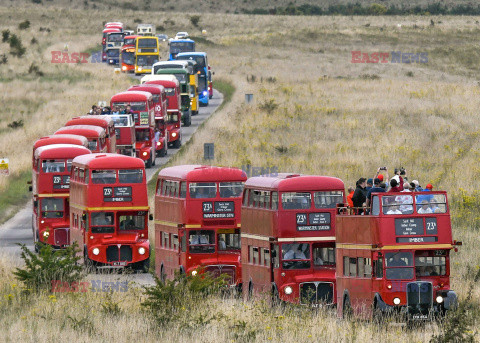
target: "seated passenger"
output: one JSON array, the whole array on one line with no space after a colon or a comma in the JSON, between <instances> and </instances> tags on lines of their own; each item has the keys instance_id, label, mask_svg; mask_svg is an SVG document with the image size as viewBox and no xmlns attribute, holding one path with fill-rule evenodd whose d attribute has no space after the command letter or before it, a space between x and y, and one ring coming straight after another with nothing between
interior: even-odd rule
<instances>
[{"instance_id":1,"label":"seated passenger","mask_svg":"<svg viewBox=\"0 0 480 343\"><path fill-rule=\"evenodd\" d=\"M222 238L224 237L219 237L219 243L218 241L219 249L220 250L226 250L226 244L224 239Z\"/></svg>"},{"instance_id":2,"label":"seated passenger","mask_svg":"<svg viewBox=\"0 0 480 343\"><path fill-rule=\"evenodd\" d=\"M424 214L433 213L430 207L429 206L429 202L427 200L423 200L421 204L422 204L420 208L416 211L420 214Z\"/></svg>"},{"instance_id":3,"label":"seated passenger","mask_svg":"<svg viewBox=\"0 0 480 343\"><path fill-rule=\"evenodd\" d=\"M386 214L390 215L395 214L403 214L398 208L398 204L394 203L392 203L389 207L389 208Z\"/></svg>"},{"instance_id":4,"label":"seated passenger","mask_svg":"<svg viewBox=\"0 0 480 343\"><path fill-rule=\"evenodd\" d=\"M394 254L392 258L391 258L387 261L387 265L390 267L400 267L407 266L407 264L404 260L400 258L400 253L395 253L397 254Z\"/></svg>"}]
</instances>

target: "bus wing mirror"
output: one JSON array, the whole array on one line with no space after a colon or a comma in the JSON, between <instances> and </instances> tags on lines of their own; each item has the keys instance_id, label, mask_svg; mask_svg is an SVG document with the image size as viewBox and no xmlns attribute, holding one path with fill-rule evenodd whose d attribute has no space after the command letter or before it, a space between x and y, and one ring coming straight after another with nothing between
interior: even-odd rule
<instances>
[{"instance_id":1,"label":"bus wing mirror","mask_svg":"<svg viewBox=\"0 0 480 343\"><path fill-rule=\"evenodd\" d=\"M31 191L32 193L32 186L30 186L28 188L30 193Z\"/></svg>"},{"instance_id":2,"label":"bus wing mirror","mask_svg":"<svg viewBox=\"0 0 480 343\"><path fill-rule=\"evenodd\" d=\"M84 222L87 218L87 217L85 213L83 214L82 215L82 219Z\"/></svg>"},{"instance_id":3,"label":"bus wing mirror","mask_svg":"<svg viewBox=\"0 0 480 343\"><path fill-rule=\"evenodd\" d=\"M272 250L271 253L272 258L276 258L277 257L276 254L276 250Z\"/></svg>"},{"instance_id":4,"label":"bus wing mirror","mask_svg":"<svg viewBox=\"0 0 480 343\"><path fill-rule=\"evenodd\" d=\"M149 220L152 221L154 219L152 214L149 214Z\"/></svg>"},{"instance_id":5,"label":"bus wing mirror","mask_svg":"<svg viewBox=\"0 0 480 343\"><path fill-rule=\"evenodd\" d=\"M36 201L33 201L33 206L36 207L38 206L38 200L34 200Z\"/></svg>"}]
</instances>

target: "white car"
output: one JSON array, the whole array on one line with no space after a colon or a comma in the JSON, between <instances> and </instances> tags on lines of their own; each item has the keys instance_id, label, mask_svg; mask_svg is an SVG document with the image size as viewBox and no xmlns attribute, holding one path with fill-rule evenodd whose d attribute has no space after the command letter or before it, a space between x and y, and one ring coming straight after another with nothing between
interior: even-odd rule
<instances>
[{"instance_id":1,"label":"white car","mask_svg":"<svg viewBox=\"0 0 480 343\"><path fill-rule=\"evenodd\" d=\"M184 39L189 38L189 36L188 32L177 32L177 33L174 39L176 40L179 39Z\"/></svg>"}]
</instances>

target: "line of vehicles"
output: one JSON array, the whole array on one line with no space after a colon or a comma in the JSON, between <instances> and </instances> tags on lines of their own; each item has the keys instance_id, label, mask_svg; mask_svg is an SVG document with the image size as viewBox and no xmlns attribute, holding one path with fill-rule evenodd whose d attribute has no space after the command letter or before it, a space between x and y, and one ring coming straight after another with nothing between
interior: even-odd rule
<instances>
[{"instance_id":1,"label":"line of vehicles","mask_svg":"<svg viewBox=\"0 0 480 343\"><path fill-rule=\"evenodd\" d=\"M166 42L168 38L165 34L155 35L155 27L150 24L138 24L136 35L130 30L124 30L123 24L119 22L110 22L105 24L102 41L102 59L110 64L119 66L122 72L130 72L139 75L151 74L156 75L171 74L175 75L180 83L185 85L189 90L182 93L190 93L191 104L186 99L182 106L184 113L190 111L195 112L194 105L207 106L209 101L213 96L212 72L208 62L207 53L195 51L195 41L190 39L187 32L178 32L174 39L168 40L169 51L168 56L168 61L189 61L188 68L178 64L172 64L168 72L155 67L160 62L162 46L162 42ZM185 75L177 69L186 69L188 77L183 76ZM196 104L194 104L194 98L196 98Z\"/></svg>"},{"instance_id":2,"label":"line of vehicles","mask_svg":"<svg viewBox=\"0 0 480 343\"><path fill-rule=\"evenodd\" d=\"M267 295L272 302L284 301L314 306L336 306L338 317L355 316L371 319L389 313L401 313L408 319L426 319L456 308L457 296L450 286L451 253L461 243L453 240L447 192L372 193L371 207L362 215L346 205L345 186L339 178L284 173L248 178L242 169L199 165L186 165L164 168L158 174L155 191L155 208L152 216L148 204L145 168L154 164L156 154L164 154L169 144L179 146L181 139L182 96L192 90L190 80L193 62L190 58L152 64L153 73L144 77L141 83L113 96L111 100L112 109L126 114L74 117L52 135L40 138L33 146L32 167L33 216L32 227L35 241L61 249L77 242L82 263L98 268L131 268L148 271L152 249L148 232L148 219L155 221L155 273L162 280L174 278L175 273L226 275L229 285L240 290L246 299ZM184 89L178 77L170 72L184 69ZM163 140L155 141L155 132L161 132Z\"/></svg>"},{"instance_id":3,"label":"line of vehicles","mask_svg":"<svg viewBox=\"0 0 480 343\"><path fill-rule=\"evenodd\" d=\"M87 148L89 141L66 133L40 139L34 155L34 236L36 241L62 248L75 242L79 244L84 263L100 268L131 267L138 270L148 270L151 247L148 238L148 218L155 220L155 273L162 280L173 278L176 272L194 275L208 272L215 276L226 274L230 286L241 290L245 299L268 295L272 302L284 301L315 306L336 306L339 317L353 315L365 318L381 317L386 313L400 313L411 319L426 319L456 308L457 296L450 286L451 252L461 243L453 240L446 192L373 193L369 215L357 215L346 204L344 183L339 178L282 173L275 176L248 177L241 169L198 165L187 165L165 168L159 172L156 185L154 217L149 216L144 164L137 158L107 153L92 153ZM431 210L424 210L426 196ZM57 144L40 146L52 139ZM55 158L57 151L63 158Z\"/></svg>"}]
</instances>

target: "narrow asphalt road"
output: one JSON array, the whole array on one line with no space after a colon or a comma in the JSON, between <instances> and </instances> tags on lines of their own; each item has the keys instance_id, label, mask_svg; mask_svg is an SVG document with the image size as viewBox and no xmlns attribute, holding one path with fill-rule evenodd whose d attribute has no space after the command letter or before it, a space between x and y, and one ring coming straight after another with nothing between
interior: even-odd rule
<instances>
[{"instance_id":1,"label":"narrow asphalt road","mask_svg":"<svg viewBox=\"0 0 480 343\"><path fill-rule=\"evenodd\" d=\"M29 249L33 250L32 215L32 204L31 201L10 220L0 226L0 254L7 256L20 256L20 249L17 243L25 244ZM209 118L223 101L223 95L214 89L214 94L207 107L201 107L198 114L192 117L192 122L190 127L182 127L182 144L185 144L192 136L202 122ZM161 158L157 157L155 166L147 170L147 177L149 181L159 169L169 161L169 159L179 150L170 148L167 156Z\"/></svg>"}]
</instances>

